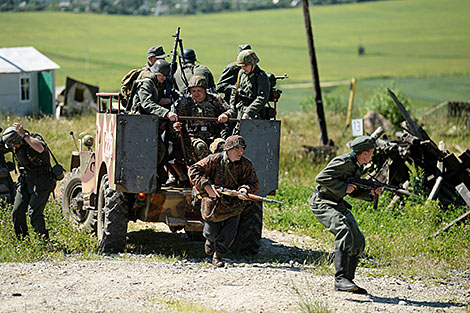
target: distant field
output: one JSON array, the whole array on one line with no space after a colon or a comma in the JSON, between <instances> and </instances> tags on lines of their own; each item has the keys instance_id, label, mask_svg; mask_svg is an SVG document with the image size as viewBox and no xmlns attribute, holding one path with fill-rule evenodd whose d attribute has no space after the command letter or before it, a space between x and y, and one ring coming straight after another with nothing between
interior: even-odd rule
<instances>
[{"instance_id":1,"label":"distant field","mask_svg":"<svg viewBox=\"0 0 470 313\"><path fill-rule=\"evenodd\" d=\"M146 61L145 52L150 45L162 44L169 53L172 46L172 38L177 26L181 26L184 45L196 49L199 60L210 67L217 78L224 65L235 59L237 44L242 43L251 43L261 59L260 67L278 74L289 73L289 83L309 81L310 73L301 8L280 10L188 16L149 17L135 16L116 16L51 12L29 13L0 13L0 40L2 47L25 46L34 46L61 66L57 73L57 85L64 85L66 76L101 86L101 90L113 91L118 89L120 78L131 68L140 66ZM470 69L470 20L468 16L470 0L401 0L342 5L311 7L321 81L343 79L381 77L426 77L442 75L470 75ZM366 56L357 56L358 43L364 44Z\"/></svg>"}]
</instances>

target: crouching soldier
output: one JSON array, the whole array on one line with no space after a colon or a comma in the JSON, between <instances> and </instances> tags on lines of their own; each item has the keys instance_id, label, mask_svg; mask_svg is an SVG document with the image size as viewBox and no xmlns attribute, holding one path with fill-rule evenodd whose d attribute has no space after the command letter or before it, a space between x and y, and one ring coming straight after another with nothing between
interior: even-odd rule
<instances>
[{"instance_id":1,"label":"crouching soldier","mask_svg":"<svg viewBox=\"0 0 470 313\"><path fill-rule=\"evenodd\" d=\"M204 220L204 225L203 234L206 239L205 246L205 250L206 254L213 256L212 262L215 267L224 267L222 259L229 250L236 236L241 213L249 202L249 199L243 196L239 196L239 198L219 194L216 189L218 187L224 187L237 190L244 193L256 193L258 188L259 182L254 168L252 164L247 158L243 157L244 150L246 146L244 138L236 135L227 138L223 152L212 154L206 157L193 165L189 169L189 174L190 180L202 197L201 214Z\"/></svg>"},{"instance_id":2,"label":"crouching soldier","mask_svg":"<svg viewBox=\"0 0 470 313\"><path fill-rule=\"evenodd\" d=\"M353 281L360 256L363 252L365 247L365 239L354 217L350 211L351 205L342 199L347 195L372 202L374 195L383 193L381 188L371 191L358 188L354 185L346 182L348 177L360 177L363 173L363 166L371 161L375 147L375 139L370 136L362 136L355 139L350 143L351 153L341 155L334 158L329 163L315 178L318 185L309 199L310 208L314 215L329 231L335 235L334 243L335 253L335 290L367 294L366 290L357 286Z\"/></svg>"},{"instance_id":3,"label":"crouching soldier","mask_svg":"<svg viewBox=\"0 0 470 313\"><path fill-rule=\"evenodd\" d=\"M53 177L49 151L43 138L37 134L31 134L24 130L23 126L18 123L14 123L13 126L7 128L2 137L3 144L13 152L14 156L18 163L18 167L20 174L18 178L17 191L12 212L12 217L16 236L20 239L27 237L28 233L28 229L26 219L26 212L29 215L31 224L38 235L44 239L48 239L49 235L46 227L43 213L50 194L54 189L56 185L56 181Z\"/></svg>"}]
</instances>

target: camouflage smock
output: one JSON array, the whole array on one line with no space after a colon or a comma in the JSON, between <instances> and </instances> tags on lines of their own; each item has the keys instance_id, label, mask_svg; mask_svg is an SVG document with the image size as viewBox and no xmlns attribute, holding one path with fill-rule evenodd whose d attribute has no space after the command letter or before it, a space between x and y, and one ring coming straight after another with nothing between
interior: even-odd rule
<instances>
[{"instance_id":1,"label":"camouflage smock","mask_svg":"<svg viewBox=\"0 0 470 313\"><path fill-rule=\"evenodd\" d=\"M162 97L164 93L165 85L158 82L156 74L151 73L143 79L134 83L138 84L134 97L131 112L137 114L151 114L156 115L161 118L165 117L170 110L158 104Z\"/></svg>"},{"instance_id":2,"label":"camouflage smock","mask_svg":"<svg viewBox=\"0 0 470 313\"><path fill-rule=\"evenodd\" d=\"M215 90L215 84L213 75L209 68L203 65L199 64L194 64L188 63L183 66L184 73L188 84L192 76L203 76L208 84L208 89L212 91ZM178 67L174 75L174 79L177 87L179 91L186 95L189 93L188 89L183 79L183 75L180 67Z\"/></svg>"},{"instance_id":3,"label":"camouflage smock","mask_svg":"<svg viewBox=\"0 0 470 313\"><path fill-rule=\"evenodd\" d=\"M238 89L238 93L233 92L231 96L230 104L235 106L238 113L238 118L241 118L244 113L248 114L250 118L255 118L261 109L265 106L269 99L270 89L270 83L267 74L257 66L252 73L247 74L243 71L241 75Z\"/></svg>"},{"instance_id":4,"label":"camouflage smock","mask_svg":"<svg viewBox=\"0 0 470 313\"><path fill-rule=\"evenodd\" d=\"M259 183L254 167L250 161L243 156L240 161L232 162L229 159L226 151L220 153L212 154L201 160L189 168L189 177L192 183L198 191L203 196L201 206L201 212L203 219L218 222L240 214L249 202L235 197L223 195L219 198L210 198L205 191L204 186L208 184L226 188L238 190L243 187L250 193L256 193L258 189Z\"/></svg>"}]
</instances>

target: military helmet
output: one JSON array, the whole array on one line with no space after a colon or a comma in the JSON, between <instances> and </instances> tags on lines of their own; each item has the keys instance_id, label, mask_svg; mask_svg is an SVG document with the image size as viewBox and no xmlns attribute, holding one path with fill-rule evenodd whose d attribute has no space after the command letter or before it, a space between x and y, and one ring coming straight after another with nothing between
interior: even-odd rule
<instances>
[{"instance_id":1,"label":"military helmet","mask_svg":"<svg viewBox=\"0 0 470 313\"><path fill-rule=\"evenodd\" d=\"M22 139L18 133L16 131L16 127L14 126L10 126L5 130L3 135L2 136L2 140L6 146L6 147L10 149L17 145L21 143Z\"/></svg>"},{"instance_id":2,"label":"military helmet","mask_svg":"<svg viewBox=\"0 0 470 313\"><path fill-rule=\"evenodd\" d=\"M184 48L186 49L183 49L184 58L183 59L185 63L193 63L197 61L196 56L196 54L194 50L189 48Z\"/></svg>"},{"instance_id":3,"label":"military helmet","mask_svg":"<svg viewBox=\"0 0 470 313\"><path fill-rule=\"evenodd\" d=\"M152 66L150 69L152 73L164 75L166 78L170 73L170 65L166 60L162 59L158 59Z\"/></svg>"},{"instance_id":4,"label":"military helmet","mask_svg":"<svg viewBox=\"0 0 470 313\"><path fill-rule=\"evenodd\" d=\"M240 44L238 47L238 53L239 53L244 50L251 50L251 45L249 44Z\"/></svg>"},{"instance_id":5,"label":"military helmet","mask_svg":"<svg viewBox=\"0 0 470 313\"><path fill-rule=\"evenodd\" d=\"M244 50L239 53L237 60L238 65L244 66L247 65L255 65L260 61L256 54L253 50Z\"/></svg>"},{"instance_id":6,"label":"military helmet","mask_svg":"<svg viewBox=\"0 0 470 313\"><path fill-rule=\"evenodd\" d=\"M242 136L238 135L232 135L227 138L225 143L224 146L224 150L227 151L232 149L235 148L241 147L246 148L246 144L244 139Z\"/></svg>"},{"instance_id":7,"label":"military helmet","mask_svg":"<svg viewBox=\"0 0 470 313\"><path fill-rule=\"evenodd\" d=\"M209 88L208 87L207 81L204 76L195 75L191 77L189 81L188 88L195 87L201 87L205 89Z\"/></svg>"}]
</instances>

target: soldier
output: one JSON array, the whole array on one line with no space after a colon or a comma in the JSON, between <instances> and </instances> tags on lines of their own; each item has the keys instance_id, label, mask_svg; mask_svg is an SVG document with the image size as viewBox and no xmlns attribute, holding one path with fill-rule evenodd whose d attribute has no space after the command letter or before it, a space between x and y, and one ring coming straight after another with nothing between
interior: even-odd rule
<instances>
[{"instance_id":1,"label":"soldier","mask_svg":"<svg viewBox=\"0 0 470 313\"><path fill-rule=\"evenodd\" d=\"M360 177L363 173L363 165L369 163L374 153L375 145L375 139L370 136L362 136L353 140L349 146L353 152L335 157L328 164L316 177L317 187L309 198L310 208L316 218L331 232L335 235L334 243L335 251L335 290L366 294L366 290L356 285L353 280L360 256L363 252L365 247L365 239L354 217L350 211L351 205L343 199L346 195L368 201L372 201L374 194L382 194L382 187L371 191L358 188L354 185L346 183L348 177Z\"/></svg>"},{"instance_id":2,"label":"soldier","mask_svg":"<svg viewBox=\"0 0 470 313\"><path fill-rule=\"evenodd\" d=\"M199 76L204 76L208 84L208 88L211 92L215 91L215 84L213 75L209 69L205 66L200 64L196 64L197 60L195 51L192 49L183 49L184 60L184 65L176 70L174 77L176 85L179 91L186 95L188 94L188 88L187 86L192 76L196 75Z\"/></svg>"},{"instance_id":3,"label":"soldier","mask_svg":"<svg viewBox=\"0 0 470 313\"><path fill-rule=\"evenodd\" d=\"M201 214L204 220L204 225L203 234L206 239L205 246L205 253L213 257L212 264L217 267L224 267L222 259L229 250L235 238L241 213L248 203L248 198L241 196L237 198L219 194L215 188L219 186L237 190L244 193L256 193L258 188L259 182L254 168L252 164L243 154L246 144L244 138L238 135L234 135L227 138L223 152L212 154L201 160L189 168L189 172L190 180L202 197L201 208Z\"/></svg>"},{"instance_id":4,"label":"soldier","mask_svg":"<svg viewBox=\"0 0 470 313\"><path fill-rule=\"evenodd\" d=\"M224 100L229 103L232 91L235 87L237 80L238 73L242 70L238 65L237 61L234 61L226 66L223 70L216 87L216 92L224 94ZM247 50L251 50L251 45L247 44L243 44L238 46L238 55L242 51Z\"/></svg>"},{"instance_id":5,"label":"soldier","mask_svg":"<svg viewBox=\"0 0 470 313\"><path fill-rule=\"evenodd\" d=\"M170 72L170 65L167 61L159 59L155 62L150 69L152 72L141 80L136 82L137 84L135 92L133 96L133 102L131 112L135 114L153 114L158 116L161 118L167 118L171 121L177 121L177 115L169 110L166 106L170 105L170 99L163 97L165 85L164 83Z\"/></svg>"},{"instance_id":6,"label":"soldier","mask_svg":"<svg viewBox=\"0 0 470 313\"><path fill-rule=\"evenodd\" d=\"M141 71L137 79L137 80L141 80L142 79L151 73L151 68L156 61L159 60L166 60L164 59L170 55L166 54L162 46L155 46L150 48L149 48L147 52L147 57L148 61L146 65L142 67Z\"/></svg>"},{"instance_id":7,"label":"soldier","mask_svg":"<svg viewBox=\"0 0 470 313\"><path fill-rule=\"evenodd\" d=\"M255 119L260 118L259 114L269 99L270 87L269 79L267 75L257 64L259 59L253 50L244 50L239 53L237 60L237 64L244 70L239 72L235 89L231 96L230 104L234 106L237 110L239 119ZM238 133L239 129L239 124L235 128L234 133Z\"/></svg>"},{"instance_id":8,"label":"soldier","mask_svg":"<svg viewBox=\"0 0 470 313\"><path fill-rule=\"evenodd\" d=\"M46 227L43 213L50 194L54 189L56 185L56 181L52 174L52 169L49 151L45 142L39 134L31 134L24 129L22 125L14 122L13 126L7 128L4 133L1 139L6 148L13 152L14 156L18 163L18 167L20 174L18 178L17 191L12 212L12 217L15 233L18 239L25 239L28 235L28 229L26 219L26 212L29 215L31 224L38 235L44 239L48 239L49 235Z\"/></svg>"}]
</instances>

